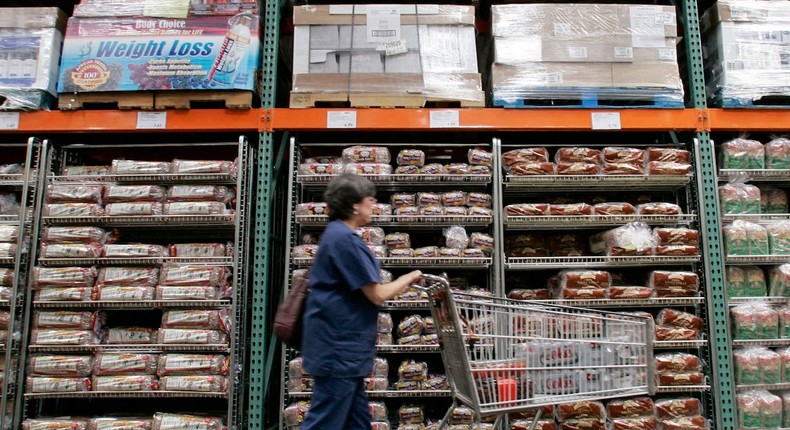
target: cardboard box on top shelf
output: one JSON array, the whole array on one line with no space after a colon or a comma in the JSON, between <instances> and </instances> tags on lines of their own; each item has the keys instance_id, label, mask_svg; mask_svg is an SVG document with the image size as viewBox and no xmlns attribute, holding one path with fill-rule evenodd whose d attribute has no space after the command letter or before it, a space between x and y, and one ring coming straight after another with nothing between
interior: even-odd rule
<instances>
[{"instance_id":1,"label":"cardboard box on top shelf","mask_svg":"<svg viewBox=\"0 0 790 430\"><path fill-rule=\"evenodd\" d=\"M676 60L676 38L662 38L663 44L659 47L634 48L631 43L631 38L624 36L613 36L597 38L588 38L569 40L565 40L548 37L533 36L518 38L495 38L495 62L499 64L516 64L526 62L582 62L586 63L597 62L620 62L629 63L634 62Z\"/></svg>"},{"instance_id":2,"label":"cardboard box on top shelf","mask_svg":"<svg viewBox=\"0 0 790 430\"><path fill-rule=\"evenodd\" d=\"M63 11L56 7L18 7L16 8L0 8L0 28L55 28L61 31L65 31L67 16Z\"/></svg>"},{"instance_id":3,"label":"cardboard box on top shelf","mask_svg":"<svg viewBox=\"0 0 790 430\"><path fill-rule=\"evenodd\" d=\"M701 19L701 25L703 33L710 31L718 24L724 22L751 23L779 23L790 24L790 2L780 1L734 0L721 0L706 10Z\"/></svg>"},{"instance_id":4,"label":"cardboard box on top shelf","mask_svg":"<svg viewBox=\"0 0 790 430\"><path fill-rule=\"evenodd\" d=\"M492 6L492 32L495 37L535 35L572 38L581 37L593 37L609 35L621 35L632 36L634 40L634 47L639 47L642 38L669 37L677 37L677 26L675 6L604 4L508 4Z\"/></svg>"},{"instance_id":5,"label":"cardboard box on top shelf","mask_svg":"<svg viewBox=\"0 0 790 430\"><path fill-rule=\"evenodd\" d=\"M596 64L574 63L524 63L519 65L509 65L493 64L492 69L492 86L495 91L500 90L508 91L512 90L517 92L523 89L528 90L532 88L557 87L612 87L612 71L611 64L605 63Z\"/></svg>"},{"instance_id":6,"label":"cardboard box on top shelf","mask_svg":"<svg viewBox=\"0 0 790 430\"><path fill-rule=\"evenodd\" d=\"M617 63L611 65L613 84L614 87L652 87L672 89L682 89L683 85L679 73L677 62L653 62L651 63Z\"/></svg>"},{"instance_id":7,"label":"cardboard box on top shelf","mask_svg":"<svg viewBox=\"0 0 790 430\"><path fill-rule=\"evenodd\" d=\"M442 5L424 5L396 5L400 14L400 25L467 25L474 26L475 22L474 6ZM312 5L294 7L293 18L294 26L305 25L367 25L367 19L369 11L368 5Z\"/></svg>"}]
</instances>

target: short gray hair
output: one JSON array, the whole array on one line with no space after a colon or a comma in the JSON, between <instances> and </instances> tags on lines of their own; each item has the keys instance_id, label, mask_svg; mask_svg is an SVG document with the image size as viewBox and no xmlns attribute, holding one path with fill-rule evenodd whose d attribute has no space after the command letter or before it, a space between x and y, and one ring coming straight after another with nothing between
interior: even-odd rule
<instances>
[{"instance_id":1,"label":"short gray hair","mask_svg":"<svg viewBox=\"0 0 790 430\"><path fill-rule=\"evenodd\" d=\"M367 197L376 197L376 190L374 184L368 179L359 175L346 173L339 175L331 180L324 194L324 198L329 207L329 220L345 220L351 218L354 211L353 205L361 202Z\"/></svg>"}]
</instances>

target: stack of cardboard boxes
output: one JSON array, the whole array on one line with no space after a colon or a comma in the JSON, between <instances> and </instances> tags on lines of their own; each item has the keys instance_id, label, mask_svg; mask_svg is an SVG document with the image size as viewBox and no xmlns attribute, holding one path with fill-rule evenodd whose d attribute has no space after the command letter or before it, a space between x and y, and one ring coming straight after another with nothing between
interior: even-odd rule
<instances>
[{"instance_id":1,"label":"stack of cardboard boxes","mask_svg":"<svg viewBox=\"0 0 790 430\"><path fill-rule=\"evenodd\" d=\"M33 110L47 107L55 94L61 45L66 22L66 15L57 8L45 7L41 8L0 8L0 109L9 110Z\"/></svg>"},{"instance_id":2,"label":"stack of cardboard boxes","mask_svg":"<svg viewBox=\"0 0 790 430\"><path fill-rule=\"evenodd\" d=\"M311 107L320 102L350 102L352 106L420 106L426 101L457 101L463 106L484 106L485 98L478 69L475 30L475 15L473 6L437 5L332 5L295 7L294 12L294 26L293 83L291 95L291 107Z\"/></svg>"},{"instance_id":3,"label":"stack of cardboard boxes","mask_svg":"<svg viewBox=\"0 0 790 430\"><path fill-rule=\"evenodd\" d=\"M495 105L507 105L519 100L562 99L578 99L590 90L604 94L600 98L628 100L654 100L664 107L683 107L683 87L678 70L676 45L678 40L675 8L669 6L602 4L509 4L492 6L492 19L495 55L491 78Z\"/></svg>"},{"instance_id":4,"label":"stack of cardboard boxes","mask_svg":"<svg viewBox=\"0 0 790 430\"><path fill-rule=\"evenodd\" d=\"M790 92L790 2L777 1L773 2L746 0L721 0L703 14L702 25L703 36L705 40L703 54L706 66L706 79L709 97L717 104L727 107L748 106L766 96L788 96Z\"/></svg>"}]
</instances>

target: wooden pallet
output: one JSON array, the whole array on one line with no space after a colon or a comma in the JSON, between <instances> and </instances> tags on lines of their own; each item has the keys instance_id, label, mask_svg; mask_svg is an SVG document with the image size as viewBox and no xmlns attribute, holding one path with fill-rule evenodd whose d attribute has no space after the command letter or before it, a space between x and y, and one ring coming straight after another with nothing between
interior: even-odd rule
<instances>
[{"instance_id":1,"label":"wooden pallet","mask_svg":"<svg viewBox=\"0 0 790 430\"><path fill-rule=\"evenodd\" d=\"M167 109L172 108L176 109L207 108L250 109L253 103L253 92L244 90L209 90L181 91L175 90L173 91L159 91L155 93L154 101L155 109Z\"/></svg>"},{"instance_id":2,"label":"wooden pallet","mask_svg":"<svg viewBox=\"0 0 790 430\"><path fill-rule=\"evenodd\" d=\"M536 108L540 109L547 108L652 108L675 109L684 107L682 99L675 91L669 90L644 88L590 87L571 87L565 88L543 87L535 87L525 90L521 97L502 97L494 91L492 105L496 107L529 109ZM505 93L512 93L513 91L509 89Z\"/></svg>"},{"instance_id":3,"label":"wooden pallet","mask_svg":"<svg viewBox=\"0 0 790 430\"><path fill-rule=\"evenodd\" d=\"M790 106L790 95L786 94L768 94L766 95L758 95L752 98L721 97L713 104L726 108L770 109L788 109Z\"/></svg>"},{"instance_id":4,"label":"wooden pallet","mask_svg":"<svg viewBox=\"0 0 790 430\"><path fill-rule=\"evenodd\" d=\"M366 93L362 94L332 93L290 93L290 108L339 107L355 107L366 108L370 107L391 108L457 107L485 107L484 97L482 91L479 100L455 100L447 98L441 98L431 97L421 94L395 93Z\"/></svg>"},{"instance_id":5,"label":"wooden pallet","mask_svg":"<svg viewBox=\"0 0 790 430\"><path fill-rule=\"evenodd\" d=\"M139 92L127 92L63 93L59 95L59 110L66 110L93 109L117 109L126 110L130 109L153 110L155 106L154 103L154 93L150 91L141 91Z\"/></svg>"},{"instance_id":6,"label":"wooden pallet","mask_svg":"<svg viewBox=\"0 0 790 430\"><path fill-rule=\"evenodd\" d=\"M202 90L186 91L174 90L170 91L111 92L81 93L64 93L59 95L59 106L61 110L96 109L135 109L148 110L208 108L247 109L252 107L253 95L251 91L234 90L228 91Z\"/></svg>"}]
</instances>

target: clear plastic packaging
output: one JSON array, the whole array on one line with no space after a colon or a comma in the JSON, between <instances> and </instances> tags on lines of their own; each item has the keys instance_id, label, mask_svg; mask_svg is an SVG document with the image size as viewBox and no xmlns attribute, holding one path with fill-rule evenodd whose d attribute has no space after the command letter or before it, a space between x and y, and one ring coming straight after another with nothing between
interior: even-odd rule
<instances>
[{"instance_id":1,"label":"clear plastic packaging","mask_svg":"<svg viewBox=\"0 0 790 430\"><path fill-rule=\"evenodd\" d=\"M530 204L525 203L521 204L513 204L505 206L505 211L508 216L541 216L548 215L550 207L549 204L543 203L534 203Z\"/></svg>"},{"instance_id":2,"label":"clear plastic packaging","mask_svg":"<svg viewBox=\"0 0 790 430\"><path fill-rule=\"evenodd\" d=\"M679 205L671 203L659 202L652 202L650 203L645 203L637 205L637 213L641 215L679 215L683 214L683 212Z\"/></svg>"},{"instance_id":3,"label":"clear plastic packaging","mask_svg":"<svg viewBox=\"0 0 790 430\"><path fill-rule=\"evenodd\" d=\"M96 301L119 301L123 302L142 301L149 301L154 299L156 290L154 287L119 286L96 286L93 291L92 299Z\"/></svg>"},{"instance_id":4,"label":"clear plastic packaging","mask_svg":"<svg viewBox=\"0 0 790 430\"><path fill-rule=\"evenodd\" d=\"M396 161L399 166L413 166L422 167L425 163L425 155L424 151L415 149L406 149L400 151L397 156Z\"/></svg>"},{"instance_id":5,"label":"clear plastic packaging","mask_svg":"<svg viewBox=\"0 0 790 430\"><path fill-rule=\"evenodd\" d=\"M93 390L105 392L126 392L153 391L159 389L159 382L157 377L152 375L117 375L115 376L94 376L92 380Z\"/></svg>"},{"instance_id":6,"label":"clear plastic packaging","mask_svg":"<svg viewBox=\"0 0 790 430\"><path fill-rule=\"evenodd\" d=\"M94 177L101 177L109 175L111 172L111 166L70 166L65 168L64 167L63 175L67 177L79 177L83 176Z\"/></svg>"},{"instance_id":7,"label":"clear plastic packaging","mask_svg":"<svg viewBox=\"0 0 790 430\"><path fill-rule=\"evenodd\" d=\"M603 249L607 255L613 256L634 255L651 255L657 243L656 239L651 229L647 224L640 222L633 222L605 232L590 239L590 244L591 250L595 253L599 253Z\"/></svg>"},{"instance_id":8,"label":"clear plastic packaging","mask_svg":"<svg viewBox=\"0 0 790 430\"><path fill-rule=\"evenodd\" d=\"M109 258L142 258L146 257L150 258L161 257L165 256L165 249L162 245L140 244L109 244L104 246L102 256Z\"/></svg>"},{"instance_id":9,"label":"clear plastic packaging","mask_svg":"<svg viewBox=\"0 0 790 430\"><path fill-rule=\"evenodd\" d=\"M110 233L98 227L93 227L82 226L78 227L44 227L42 234L42 241L49 243L58 243L62 242L77 243L106 243L111 241L112 237Z\"/></svg>"},{"instance_id":10,"label":"clear plastic packaging","mask_svg":"<svg viewBox=\"0 0 790 430\"><path fill-rule=\"evenodd\" d=\"M660 420L667 420L675 418L690 417L698 416L702 414L702 407L699 399L687 397L689 398L681 398L661 399L655 401L655 409L656 417Z\"/></svg>"},{"instance_id":11,"label":"clear plastic packaging","mask_svg":"<svg viewBox=\"0 0 790 430\"><path fill-rule=\"evenodd\" d=\"M410 237L408 233L396 233L387 234L384 238L384 243L389 250L411 248L411 242Z\"/></svg>"},{"instance_id":12,"label":"clear plastic packaging","mask_svg":"<svg viewBox=\"0 0 790 430\"><path fill-rule=\"evenodd\" d=\"M106 205L104 211L106 216L155 216L164 214L162 203L152 202L134 202L132 203L115 203Z\"/></svg>"},{"instance_id":13,"label":"clear plastic packaging","mask_svg":"<svg viewBox=\"0 0 790 430\"><path fill-rule=\"evenodd\" d=\"M389 175L393 173L393 169L391 165L382 163L351 163L349 164L345 164L343 168L344 173L348 173L362 175Z\"/></svg>"},{"instance_id":14,"label":"clear plastic packaging","mask_svg":"<svg viewBox=\"0 0 790 430\"><path fill-rule=\"evenodd\" d=\"M764 145L765 163L765 168L770 169L790 169L790 139L786 138L775 138Z\"/></svg>"},{"instance_id":15,"label":"clear plastic packaging","mask_svg":"<svg viewBox=\"0 0 790 430\"><path fill-rule=\"evenodd\" d=\"M58 184L48 186L47 195L47 203L87 203L102 204L102 192L104 187L101 185L80 185Z\"/></svg>"},{"instance_id":16,"label":"clear plastic packaging","mask_svg":"<svg viewBox=\"0 0 790 430\"><path fill-rule=\"evenodd\" d=\"M655 321L657 325L663 326L667 326L690 329L700 334L704 326L704 323L702 319L690 313L672 309L662 309L656 317Z\"/></svg>"},{"instance_id":17,"label":"clear plastic packaging","mask_svg":"<svg viewBox=\"0 0 790 430\"><path fill-rule=\"evenodd\" d=\"M782 408L783 402L781 398L764 389L738 393L736 399L738 423L738 428L750 429L755 428L776 429L782 427Z\"/></svg>"},{"instance_id":18,"label":"clear plastic packaging","mask_svg":"<svg viewBox=\"0 0 790 430\"><path fill-rule=\"evenodd\" d=\"M195 265L181 265L169 264L162 267L159 278L159 284L162 286L206 286L215 287L220 286L226 282L229 275L224 267L201 266Z\"/></svg>"},{"instance_id":19,"label":"clear plastic packaging","mask_svg":"<svg viewBox=\"0 0 790 430\"><path fill-rule=\"evenodd\" d=\"M549 210L549 215L558 216L566 216L589 215L594 215L593 207L588 204L584 203L577 203L573 204L554 204L550 205Z\"/></svg>"},{"instance_id":20,"label":"clear plastic packaging","mask_svg":"<svg viewBox=\"0 0 790 430\"><path fill-rule=\"evenodd\" d=\"M57 287L55 288L43 288L34 292L34 300L39 301L86 301L91 299L93 288L91 287L79 287L63 288Z\"/></svg>"},{"instance_id":21,"label":"clear plastic packaging","mask_svg":"<svg viewBox=\"0 0 790 430\"><path fill-rule=\"evenodd\" d=\"M777 312L769 306L763 303L751 303L749 304L736 306L731 309L731 316L733 327L733 331L732 338L741 340L764 339L779 339L779 317Z\"/></svg>"},{"instance_id":22,"label":"clear plastic packaging","mask_svg":"<svg viewBox=\"0 0 790 430\"><path fill-rule=\"evenodd\" d=\"M493 155L491 152L479 149L469 149L467 158L470 165L487 166L491 167L493 160Z\"/></svg>"},{"instance_id":23,"label":"clear plastic packaging","mask_svg":"<svg viewBox=\"0 0 790 430\"><path fill-rule=\"evenodd\" d=\"M151 375L156 374L157 366L157 355L145 353L98 353L95 358L94 367L94 374L98 376L121 375L125 374L140 375Z\"/></svg>"},{"instance_id":24,"label":"clear plastic packaging","mask_svg":"<svg viewBox=\"0 0 790 430\"><path fill-rule=\"evenodd\" d=\"M0 242L11 243L17 241L18 237L18 226L8 225L0 225Z\"/></svg>"},{"instance_id":25,"label":"clear plastic packaging","mask_svg":"<svg viewBox=\"0 0 790 430\"><path fill-rule=\"evenodd\" d=\"M33 315L33 327L39 329L64 329L87 330L96 330L104 323L104 316L98 312L94 311L36 311Z\"/></svg>"},{"instance_id":26,"label":"clear plastic packaging","mask_svg":"<svg viewBox=\"0 0 790 430\"><path fill-rule=\"evenodd\" d=\"M51 377L27 377L26 382L25 391L29 393L55 393L82 392L91 390L91 380L88 378L73 378Z\"/></svg>"},{"instance_id":27,"label":"clear plastic packaging","mask_svg":"<svg viewBox=\"0 0 790 430\"><path fill-rule=\"evenodd\" d=\"M436 163L431 164L427 164L420 168L419 174L424 175L439 175L446 174L447 172L443 165Z\"/></svg>"},{"instance_id":28,"label":"clear plastic packaging","mask_svg":"<svg viewBox=\"0 0 790 430\"><path fill-rule=\"evenodd\" d=\"M776 221L778 222L773 222L767 225L766 229L768 234L770 254L775 255L790 255L790 222L786 221Z\"/></svg>"},{"instance_id":29,"label":"clear plastic packaging","mask_svg":"<svg viewBox=\"0 0 790 430\"><path fill-rule=\"evenodd\" d=\"M733 360L735 371L735 378L736 384L743 385L768 384L777 384L782 382L782 360L779 354L764 347L750 347L742 349L733 352Z\"/></svg>"},{"instance_id":30,"label":"clear plastic packaging","mask_svg":"<svg viewBox=\"0 0 790 430\"><path fill-rule=\"evenodd\" d=\"M720 146L719 161L720 168L725 169L764 169L765 151L763 144L758 141L742 138L737 138L724 143Z\"/></svg>"},{"instance_id":31,"label":"clear plastic packaging","mask_svg":"<svg viewBox=\"0 0 790 430\"><path fill-rule=\"evenodd\" d=\"M211 375L193 375L189 376L163 376L159 382L161 391L180 391L201 392L224 393L227 391L228 382L226 377Z\"/></svg>"},{"instance_id":32,"label":"clear plastic packaging","mask_svg":"<svg viewBox=\"0 0 790 430\"><path fill-rule=\"evenodd\" d=\"M104 188L104 203L108 204L126 202L160 202L164 200L165 196L165 190L163 187L154 185L109 185Z\"/></svg>"},{"instance_id":33,"label":"clear plastic packaging","mask_svg":"<svg viewBox=\"0 0 790 430\"><path fill-rule=\"evenodd\" d=\"M644 174L644 168L642 165L629 163L604 163L601 169L601 173L605 175L640 175Z\"/></svg>"},{"instance_id":34,"label":"clear plastic packaging","mask_svg":"<svg viewBox=\"0 0 790 430\"><path fill-rule=\"evenodd\" d=\"M133 418L129 417L121 418L101 417L103 418L92 418L90 424L90 430L151 430L153 424L151 418Z\"/></svg>"},{"instance_id":35,"label":"clear plastic packaging","mask_svg":"<svg viewBox=\"0 0 790 430\"><path fill-rule=\"evenodd\" d=\"M174 159L172 165L172 169L174 173L191 174L213 174L230 173L234 166L234 162L225 160L192 160Z\"/></svg>"},{"instance_id":36,"label":"clear plastic packaging","mask_svg":"<svg viewBox=\"0 0 790 430\"><path fill-rule=\"evenodd\" d=\"M12 194L0 193L0 215L16 215L20 213L20 207L16 196Z\"/></svg>"},{"instance_id":37,"label":"clear plastic packaging","mask_svg":"<svg viewBox=\"0 0 790 430\"><path fill-rule=\"evenodd\" d=\"M445 208L441 206L424 206L419 208L419 214L427 218L423 218L426 222L430 222L430 221L434 220L433 217L440 217L445 214Z\"/></svg>"},{"instance_id":38,"label":"clear plastic packaging","mask_svg":"<svg viewBox=\"0 0 790 430\"><path fill-rule=\"evenodd\" d=\"M47 287L92 287L97 275L96 267L34 267L32 276L31 288L36 289Z\"/></svg>"},{"instance_id":39,"label":"clear plastic packaging","mask_svg":"<svg viewBox=\"0 0 790 430\"><path fill-rule=\"evenodd\" d=\"M97 285L108 286L125 286L152 287L156 286L160 276L160 269L157 267L101 267L98 272Z\"/></svg>"},{"instance_id":40,"label":"clear plastic packaging","mask_svg":"<svg viewBox=\"0 0 790 430\"><path fill-rule=\"evenodd\" d=\"M686 163L668 162L652 161L647 164L646 173L649 175L686 175L690 173L692 169L691 164Z\"/></svg>"},{"instance_id":41,"label":"clear plastic packaging","mask_svg":"<svg viewBox=\"0 0 790 430\"><path fill-rule=\"evenodd\" d=\"M309 203L301 203L296 206L295 214L298 216L309 216L324 215L328 215L329 211L328 206L326 202L311 202Z\"/></svg>"},{"instance_id":42,"label":"clear plastic packaging","mask_svg":"<svg viewBox=\"0 0 790 430\"><path fill-rule=\"evenodd\" d=\"M115 175L147 175L166 174L171 173L172 169L171 163L167 162L153 161L114 160L113 160L111 167L111 173Z\"/></svg>"},{"instance_id":43,"label":"clear plastic packaging","mask_svg":"<svg viewBox=\"0 0 790 430\"><path fill-rule=\"evenodd\" d=\"M101 244L97 243L77 244L60 243L50 244L45 243L41 245L41 257L46 258L96 258L101 256L103 248Z\"/></svg>"},{"instance_id":44,"label":"clear plastic packaging","mask_svg":"<svg viewBox=\"0 0 790 430\"><path fill-rule=\"evenodd\" d=\"M473 167L477 170L480 170L480 168L488 168L487 166L471 166L465 163L452 163L448 164L445 164L444 167L448 175L468 175L472 174Z\"/></svg>"},{"instance_id":45,"label":"clear plastic packaging","mask_svg":"<svg viewBox=\"0 0 790 430\"><path fill-rule=\"evenodd\" d=\"M157 329L145 327L111 327L113 328L108 328L103 332L102 343L110 345L149 344L156 343Z\"/></svg>"},{"instance_id":46,"label":"clear plastic packaging","mask_svg":"<svg viewBox=\"0 0 790 430\"><path fill-rule=\"evenodd\" d=\"M692 372L697 372L701 370L701 362L698 356L686 353L664 353L655 355L655 369L658 374Z\"/></svg>"},{"instance_id":47,"label":"clear plastic packaging","mask_svg":"<svg viewBox=\"0 0 790 430\"><path fill-rule=\"evenodd\" d=\"M601 152L601 161L605 163L623 163L642 166L644 165L646 154L645 150L636 148L620 147L604 147Z\"/></svg>"},{"instance_id":48,"label":"clear plastic packaging","mask_svg":"<svg viewBox=\"0 0 790 430\"><path fill-rule=\"evenodd\" d=\"M292 427L296 427L300 425L303 421L308 411L310 406L309 402L301 401L290 405L284 409L283 414L284 420L287 426Z\"/></svg>"},{"instance_id":49,"label":"clear plastic packaging","mask_svg":"<svg viewBox=\"0 0 790 430\"><path fill-rule=\"evenodd\" d=\"M199 286L157 286L155 293L156 300L217 300L224 296L217 287Z\"/></svg>"},{"instance_id":50,"label":"clear plastic packaging","mask_svg":"<svg viewBox=\"0 0 790 430\"><path fill-rule=\"evenodd\" d=\"M486 255L490 255L493 251L494 245L494 238L486 233L474 232L469 237L469 248L478 249L482 250Z\"/></svg>"},{"instance_id":51,"label":"clear plastic packaging","mask_svg":"<svg viewBox=\"0 0 790 430\"><path fill-rule=\"evenodd\" d=\"M699 246L699 230L676 227L657 227L654 230L659 246L676 245L694 246L695 247Z\"/></svg>"},{"instance_id":52,"label":"clear plastic packaging","mask_svg":"<svg viewBox=\"0 0 790 430\"><path fill-rule=\"evenodd\" d=\"M4 164L0 165L0 174L5 175L20 175L24 173L24 165L17 163L12 163L10 164Z\"/></svg>"},{"instance_id":53,"label":"clear plastic packaging","mask_svg":"<svg viewBox=\"0 0 790 430\"><path fill-rule=\"evenodd\" d=\"M560 404L557 407L557 419L561 422L577 419L607 419L607 414L606 409L601 402L593 401L582 401L580 402Z\"/></svg>"},{"instance_id":54,"label":"clear plastic packaging","mask_svg":"<svg viewBox=\"0 0 790 430\"><path fill-rule=\"evenodd\" d=\"M169 246L169 255L172 257L219 257L228 255L229 251L226 244L218 243L189 243L185 244L173 244Z\"/></svg>"},{"instance_id":55,"label":"clear plastic packaging","mask_svg":"<svg viewBox=\"0 0 790 430\"><path fill-rule=\"evenodd\" d=\"M658 290L679 290L695 292L699 290L699 276L693 272L673 271L657 270L650 272L648 284L651 288Z\"/></svg>"},{"instance_id":56,"label":"clear plastic packaging","mask_svg":"<svg viewBox=\"0 0 790 430\"><path fill-rule=\"evenodd\" d=\"M647 153L648 161L672 162L685 163L690 163L690 155L689 151L680 149L673 148L649 147Z\"/></svg>"},{"instance_id":57,"label":"clear plastic packaging","mask_svg":"<svg viewBox=\"0 0 790 430\"><path fill-rule=\"evenodd\" d=\"M621 202L607 202L605 203L598 203L593 206L593 213L596 215L604 215L608 216L623 215L632 215L636 214L636 208L629 203Z\"/></svg>"},{"instance_id":58,"label":"clear plastic packaging","mask_svg":"<svg viewBox=\"0 0 790 430\"><path fill-rule=\"evenodd\" d=\"M345 165L337 163L304 163L299 165L298 170L298 174L303 176L326 175L338 175L342 173Z\"/></svg>"},{"instance_id":59,"label":"clear plastic packaging","mask_svg":"<svg viewBox=\"0 0 790 430\"><path fill-rule=\"evenodd\" d=\"M97 338L95 332L88 330L54 329L33 329L31 336L31 344L38 345L71 345L75 346L84 345L93 345L97 343Z\"/></svg>"},{"instance_id":60,"label":"clear plastic packaging","mask_svg":"<svg viewBox=\"0 0 790 430\"><path fill-rule=\"evenodd\" d=\"M12 243L0 243L0 257L6 257L8 258L15 257L17 253L17 245Z\"/></svg>"},{"instance_id":61,"label":"clear plastic packaging","mask_svg":"<svg viewBox=\"0 0 790 430\"><path fill-rule=\"evenodd\" d=\"M343 149L342 154L342 160L346 163L389 163L391 160L389 149L385 147L369 146L354 146Z\"/></svg>"},{"instance_id":62,"label":"clear plastic packaging","mask_svg":"<svg viewBox=\"0 0 790 430\"><path fill-rule=\"evenodd\" d=\"M230 213L225 204L226 203L213 201L209 202L201 201L203 202L181 202L165 203L163 209L163 213L167 215L216 215Z\"/></svg>"},{"instance_id":63,"label":"clear plastic packaging","mask_svg":"<svg viewBox=\"0 0 790 430\"><path fill-rule=\"evenodd\" d=\"M382 228L378 227L358 227L355 232L362 240L366 244L379 246L384 244L385 234Z\"/></svg>"},{"instance_id":64,"label":"clear plastic packaging","mask_svg":"<svg viewBox=\"0 0 790 430\"><path fill-rule=\"evenodd\" d=\"M759 186L761 199L760 204L760 213L765 214L786 214L790 209L788 194L783 190L778 188L767 186Z\"/></svg>"},{"instance_id":65,"label":"clear plastic packaging","mask_svg":"<svg viewBox=\"0 0 790 430\"><path fill-rule=\"evenodd\" d=\"M217 310L193 310L170 310L163 312L161 328L189 328L219 330L227 332L230 330L230 317L227 309Z\"/></svg>"},{"instance_id":66,"label":"clear plastic packaging","mask_svg":"<svg viewBox=\"0 0 790 430\"><path fill-rule=\"evenodd\" d=\"M770 288L769 292L771 296L790 297L790 264L783 264L771 269L769 279ZM749 290L750 296L752 292L759 293L760 291ZM757 296L766 294L753 294ZM764 279L763 280L763 286L765 286ZM761 290L764 293L765 289Z\"/></svg>"},{"instance_id":67,"label":"clear plastic packaging","mask_svg":"<svg viewBox=\"0 0 790 430\"><path fill-rule=\"evenodd\" d=\"M443 233L446 239L446 244L448 248L461 249L465 249L469 245L470 239L464 227L458 226L453 226L444 229Z\"/></svg>"},{"instance_id":68,"label":"clear plastic packaging","mask_svg":"<svg viewBox=\"0 0 790 430\"><path fill-rule=\"evenodd\" d=\"M765 227L751 222L738 220L723 227L725 251L730 255L768 255L770 248L768 237L768 233Z\"/></svg>"},{"instance_id":69,"label":"clear plastic packaging","mask_svg":"<svg viewBox=\"0 0 790 430\"><path fill-rule=\"evenodd\" d=\"M466 202L468 206L473 207L490 208L492 203L492 199L491 195L483 193L474 192L470 192L467 196Z\"/></svg>"},{"instance_id":70,"label":"clear plastic packaging","mask_svg":"<svg viewBox=\"0 0 790 430\"><path fill-rule=\"evenodd\" d=\"M181 354L164 354L158 357L157 373L159 376L184 375L226 375L229 371L229 360L227 356L221 355Z\"/></svg>"},{"instance_id":71,"label":"clear plastic packaging","mask_svg":"<svg viewBox=\"0 0 790 430\"><path fill-rule=\"evenodd\" d=\"M392 195L390 199L390 203L392 208L397 209L404 207L412 207L416 206L416 198L415 194L396 193Z\"/></svg>"},{"instance_id":72,"label":"clear plastic packaging","mask_svg":"<svg viewBox=\"0 0 790 430\"><path fill-rule=\"evenodd\" d=\"M229 341L227 334L221 331L213 330L181 329L162 329L158 331L158 343L163 344L190 344L194 345L219 344L225 344Z\"/></svg>"},{"instance_id":73,"label":"clear plastic packaging","mask_svg":"<svg viewBox=\"0 0 790 430\"><path fill-rule=\"evenodd\" d=\"M601 173L601 166L595 163L573 162L558 162L556 165L556 175L596 175Z\"/></svg>"},{"instance_id":74,"label":"clear plastic packaging","mask_svg":"<svg viewBox=\"0 0 790 430\"><path fill-rule=\"evenodd\" d=\"M169 188L167 192L167 200L173 202L189 202L193 201L220 202L225 203L230 201L233 195L228 187L215 185L176 185Z\"/></svg>"},{"instance_id":75,"label":"clear plastic packaging","mask_svg":"<svg viewBox=\"0 0 790 430\"><path fill-rule=\"evenodd\" d=\"M93 357L89 355L85 356L53 355L37 355L30 358L28 364L28 372L33 375L76 378L77 377L86 377L91 375L93 371Z\"/></svg>"},{"instance_id":76,"label":"clear plastic packaging","mask_svg":"<svg viewBox=\"0 0 790 430\"><path fill-rule=\"evenodd\" d=\"M100 205L88 203L63 203L61 204L48 204L45 206L44 215L51 217L92 217L104 215L104 211ZM0 214L3 214L1 210Z\"/></svg>"},{"instance_id":77,"label":"clear plastic packaging","mask_svg":"<svg viewBox=\"0 0 790 430\"><path fill-rule=\"evenodd\" d=\"M560 288L581 289L596 289L607 288L611 286L612 280L611 274L609 272L597 270L564 270L560 272Z\"/></svg>"},{"instance_id":78,"label":"clear plastic packaging","mask_svg":"<svg viewBox=\"0 0 790 430\"><path fill-rule=\"evenodd\" d=\"M152 430L182 430L186 429L215 430L226 430L221 418L214 417L190 415L163 413L155 413L153 421L153 426Z\"/></svg>"}]
</instances>

